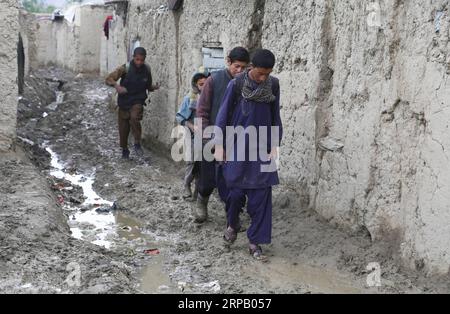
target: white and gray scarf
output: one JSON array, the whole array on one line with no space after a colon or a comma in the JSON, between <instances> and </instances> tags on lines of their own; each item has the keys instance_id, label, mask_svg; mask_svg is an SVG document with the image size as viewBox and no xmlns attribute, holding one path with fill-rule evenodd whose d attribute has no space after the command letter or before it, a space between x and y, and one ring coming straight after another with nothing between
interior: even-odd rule
<instances>
[{"instance_id":1,"label":"white and gray scarf","mask_svg":"<svg viewBox=\"0 0 450 314\"><path fill-rule=\"evenodd\" d=\"M244 75L244 82L242 90L242 96L247 100L264 103L270 103L275 101L276 97L273 93L272 88L272 80L270 76L267 80L260 84L258 86L255 90L252 85L253 85L251 80L249 76L249 71L246 71Z\"/></svg>"}]
</instances>

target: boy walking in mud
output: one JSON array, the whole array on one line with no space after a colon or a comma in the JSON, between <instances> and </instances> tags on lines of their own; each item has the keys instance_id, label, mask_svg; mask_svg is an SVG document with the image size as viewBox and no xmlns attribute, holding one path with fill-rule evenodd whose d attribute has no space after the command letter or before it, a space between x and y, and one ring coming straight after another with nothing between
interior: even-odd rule
<instances>
[{"instance_id":1,"label":"boy walking in mud","mask_svg":"<svg viewBox=\"0 0 450 314\"><path fill-rule=\"evenodd\" d=\"M134 152L138 157L142 157L144 153L141 145L142 131L141 122L143 118L144 107L148 96L148 92L152 92L160 89L159 84L153 86L152 76L150 66L145 63L147 52L143 47L137 47L134 52L132 61L119 67L113 72L106 77L106 84L115 88L118 94L118 121L120 141L120 145L122 149L122 158L129 159L130 155L130 151L128 147L128 139L131 129L134 139Z\"/></svg>"},{"instance_id":2,"label":"boy walking in mud","mask_svg":"<svg viewBox=\"0 0 450 314\"><path fill-rule=\"evenodd\" d=\"M195 74L192 79L191 84L192 90L184 99L176 116L176 119L179 124L188 128L191 134L190 160L186 161L186 165L184 183L184 193L183 198L186 199L192 198L196 202L198 194L199 162L194 161L194 137L195 131L194 120L196 116L197 103L206 81L210 74L203 70ZM191 185L194 181L194 193L192 193Z\"/></svg>"},{"instance_id":3,"label":"boy walking in mud","mask_svg":"<svg viewBox=\"0 0 450 314\"><path fill-rule=\"evenodd\" d=\"M270 50L259 50L253 55L251 68L238 76L228 85L221 108L217 116L215 138L215 159L224 162L223 173L229 192L226 202L228 227L223 237L228 244L236 242L239 225L239 213L247 196L247 210L251 218L251 225L247 232L250 253L255 259L265 260L260 244L271 244L272 222L272 187L279 184L279 180L275 161L282 136L282 123L280 115L280 88L278 79L270 75L275 65L275 57ZM247 130L243 132L237 132L236 129ZM248 136L254 130L254 136Z\"/></svg>"},{"instance_id":4,"label":"boy walking in mud","mask_svg":"<svg viewBox=\"0 0 450 314\"><path fill-rule=\"evenodd\" d=\"M230 81L246 69L250 60L249 52L244 47L237 47L232 49L227 58L227 68L213 73L207 80L197 106L197 118L201 119L203 130L210 126L214 126L225 92ZM217 186L221 199L225 202L228 194L228 190L223 179L221 166L217 165L215 161L210 162L203 159L200 165L199 194L196 205L194 208L194 218L197 223L202 223L206 221L208 216L208 200Z\"/></svg>"}]
</instances>

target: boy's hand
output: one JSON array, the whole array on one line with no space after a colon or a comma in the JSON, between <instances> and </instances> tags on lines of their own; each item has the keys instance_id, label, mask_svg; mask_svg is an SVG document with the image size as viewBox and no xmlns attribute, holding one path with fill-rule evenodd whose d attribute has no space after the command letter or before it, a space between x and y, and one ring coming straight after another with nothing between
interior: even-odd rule
<instances>
[{"instance_id":1,"label":"boy's hand","mask_svg":"<svg viewBox=\"0 0 450 314\"><path fill-rule=\"evenodd\" d=\"M194 127L194 133L199 133L200 135L201 131L201 128L197 125L194 124L193 129Z\"/></svg>"},{"instance_id":2,"label":"boy's hand","mask_svg":"<svg viewBox=\"0 0 450 314\"><path fill-rule=\"evenodd\" d=\"M159 82L154 85L153 86L153 91L156 91L160 89L161 87L160 83Z\"/></svg>"},{"instance_id":3,"label":"boy's hand","mask_svg":"<svg viewBox=\"0 0 450 314\"><path fill-rule=\"evenodd\" d=\"M226 158L225 151L222 145L216 145L215 147L215 151L214 156L216 161L219 162L226 162Z\"/></svg>"},{"instance_id":4,"label":"boy's hand","mask_svg":"<svg viewBox=\"0 0 450 314\"><path fill-rule=\"evenodd\" d=\"M128 93L128 92L126 88L120 85L116 85L115 88L119 95L123 95Z\"/></svg>"},{"instance_id":5,"label":"boy's hand","mask_svg":"<svg viewBox=\"0 0 450 314\"><path fill-rule=\"evenodd\" d=\"M195 127L193 123L189 121L185 123L187 124L185 125L192 131L190 132L195 132Z\"/></svg>"},{"instance_id":6,"label":"boy's hand","mask_svg":"<svg viewBox=\"0 0 450 314\"><path fill-rule=\"evenodd\" d=\"M276 160L278 157L278 150L275 146L271 151L268 158L269 161Z\"/></svg>"}]
</instances>

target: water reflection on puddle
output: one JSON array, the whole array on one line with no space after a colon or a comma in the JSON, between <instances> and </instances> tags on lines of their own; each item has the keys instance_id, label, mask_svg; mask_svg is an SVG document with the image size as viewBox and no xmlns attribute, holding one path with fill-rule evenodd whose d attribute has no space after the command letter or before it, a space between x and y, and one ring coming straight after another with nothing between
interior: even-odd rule
<instances>
[{"instance_id":1,"label":"water reflection on puddle","mask_svg":"<svg viewBox=\"0 0 450 314\"><path fill-rule=\"evenodd\" d=\"M159 248L154 242L159 240L148 233L143 234L141 225L135 220L120 212L97 213L96 209L112 207L114 203L102 198L94 191L93 186L95 182L95 171L88 175L68 173L65 169L65 165L60 161L58 156L48 145L44 145L45 149L51 156L51 168L50 175L58 179L68 181L74 186L81 187L85 199L82 204L75 207L68 205L64 205L64 209L70 213L69 224L73 237L82 240L110 249L122 240L129 241L138 241L143 248ZM171 293L172 291L170 280L167 275L163 272L163 256L158 254L152 257L141 273L141 281L140 288L145 293ZM145 254L142 251L137 253Z\"/></svg>"},{"instance_id":2,"label":"water reflection on puddle","mask_svg":"<svg viewBox=\"0 0 450 314\"><path fill-rule=\"evenodd\" d=\"M79 207L84 209L89 208L87 211L76 210L75 213L71 214L70 224L73 237L83 240L87 240L95 244L109 249L112 243L110 239L116 235L116 220L113 213L104 213L100 214L96 212L96 208L109 207L113 206L113 202L103 199L94 191L93 187L95 180L95 172L91 175L73 174L67 173L63 164L59 159L57 155L50 147L46 147L47 152L51 155L51 168L50 175L58 179L69 181L74 186L78 186L82 188L85 200ZM85 239L85 233L91 233L93 228L95 231L95 239ZM71 210L72 207L66 206L66 209ZM87 227L84 231L82 226Z\"/></svg>"}]
</instances>

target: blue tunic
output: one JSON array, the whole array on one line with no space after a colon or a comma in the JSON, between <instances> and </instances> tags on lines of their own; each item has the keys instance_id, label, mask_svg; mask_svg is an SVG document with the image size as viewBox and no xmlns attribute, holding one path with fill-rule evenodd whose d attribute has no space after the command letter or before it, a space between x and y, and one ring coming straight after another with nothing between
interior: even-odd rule
<instances>
[{"instance_id":1,"label":"blue tunic","mask_svg":"<svg viewBox=\"0 0 450 314\"><path fill-rule=\"evenodd\" d=\"M280 94L279 87L275 94L276 100L271 103L264 103L246 100L241 96L235 104L235 88L237 88L234 80L229 83L223 102L216 121L216 127L222 130L224 141L224 146L227 151L227 161L224 166L223 172L228 188L247 189L264 189L279 184L278 171L274 168L272 172L263 172L261 166L271 164L264 156L260 156L260 144L263 143L266 153L270 153L272 147L271 140L271 126L278 127L278 142L272 146L278 147L281 143L282 133L282 124L280 114ZM253 140L250 144L248 135L245 138L245 161L241 161L238 157L237 137L235 135L233 140L234 150L233 157L227 147L225 142L227 137L226 132L227 126L231 126L236 127L240 126L244 128L255 126L258 140ZM257 147L258 154L257 160L250 159L250 146ZM266 134L267 141L260 141L262 130L258 128L266 126ZM257 88L258 84L252 81L253 88ZM276 78L272 77L273 82L278 82Z\"/></svg>"}]
</instances>

